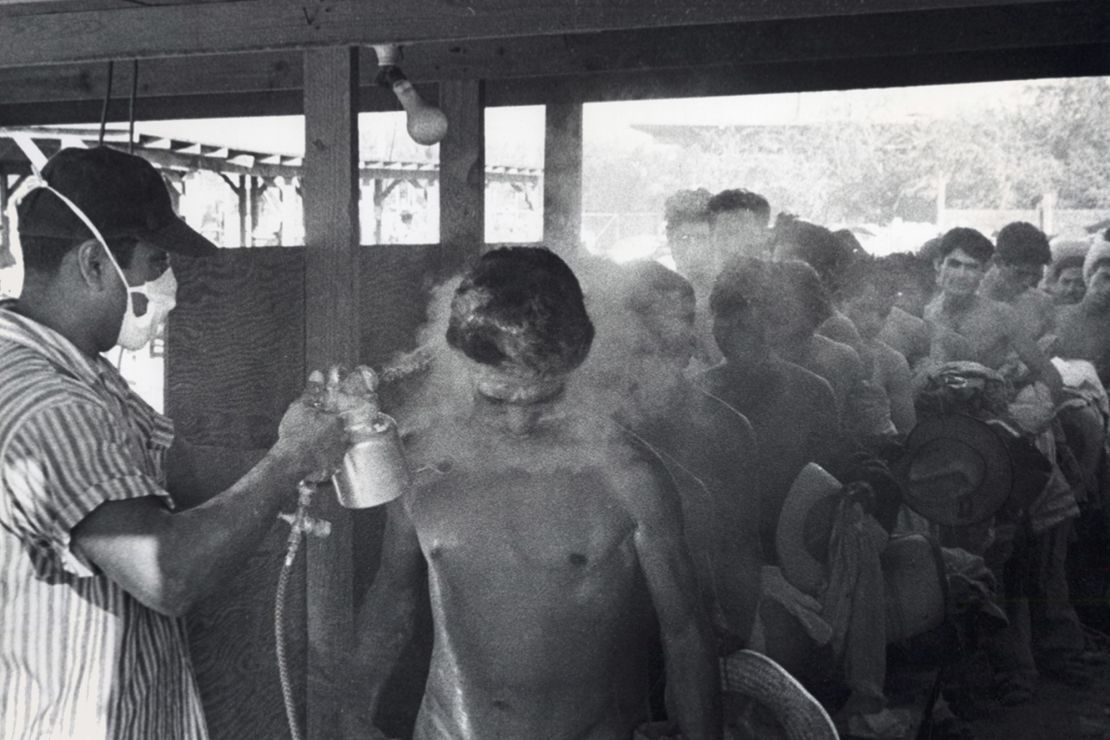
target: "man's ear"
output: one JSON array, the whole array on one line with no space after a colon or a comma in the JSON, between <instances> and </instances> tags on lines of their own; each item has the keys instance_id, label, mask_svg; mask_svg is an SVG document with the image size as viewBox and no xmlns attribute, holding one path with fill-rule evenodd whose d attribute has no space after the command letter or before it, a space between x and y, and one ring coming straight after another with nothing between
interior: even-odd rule
<instances>
[{"instance_id":1,"label":"man's ear","mask_svg":"<svg viewBox=\"0 0 1110 740\"><path fill-rule=\"evenodd\" d=\"M76 256L76 265L81 278L85 285L96 291L103 290L111 283L109 273L114 273L114 269L110 263L102 245L94 238L81 243L74 251Z\"/></svg>"}]
</instances>

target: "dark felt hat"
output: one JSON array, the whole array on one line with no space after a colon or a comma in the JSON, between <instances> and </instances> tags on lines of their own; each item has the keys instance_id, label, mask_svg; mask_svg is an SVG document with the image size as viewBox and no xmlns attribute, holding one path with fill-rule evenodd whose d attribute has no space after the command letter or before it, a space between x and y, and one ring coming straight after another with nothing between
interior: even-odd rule
<instances>
[{"instance_id":1,"label":"dark felt hat","mask_svg":"<svg viewBox=\"0 0 1110 740\"><path fill-rule=\"evenodd\" d=\"M47 162L41 173L47 184L67 197L82 210L107 240L123 236L136 237L166 251L193 257L213 254L219 249L175 214L166 184L156 169L146 160L109 147L62 149ZM93 236L71 209L52 193L42 188L29 193L18 205L20 235L66 239L87 239Z\"/></svg>"},{"instance_id":2,"label":"dark felt hat","mask_svg":"<svg viewBox=\"0 0 1110 740\"><path fill-rule=\"evenodd\" d=\"M906 443L907 452L894 471L902 487L904 501L913 510L939 525L960 527L978 523L991 517L1006 501L1012 490L1014 479L1013 464L1005 441L985 422L962 414L947 414L922 418L911 432Z\"/></svg>"}]
</instances>

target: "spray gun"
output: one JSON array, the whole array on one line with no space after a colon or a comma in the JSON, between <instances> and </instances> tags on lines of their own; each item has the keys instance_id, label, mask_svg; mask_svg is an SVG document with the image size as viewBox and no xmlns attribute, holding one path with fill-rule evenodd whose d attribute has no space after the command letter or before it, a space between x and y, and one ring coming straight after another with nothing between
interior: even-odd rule
<instances>
[{"instance_id":1,"label":"spray gun","mask_svg":"<svg viewBox=\"0 0 1110 740\"><path fill-rule=\"evenodd\" d=\"M379 375L369 367L361 366L343 376L335 367L329 372L323 396L313 405L343 417L352 444L338 469L330 478L340 504L349 509L369 508L386 503L405 493L411 487L411 475L405 460L396 421L381 411L377 393L380 383ZM327 537L331 531L331 522L311 517L308 512L314 493L326 483L327 473L322 473L303 480L298 485L298 504L294 514L281 513L278 517L290 524L287 548L275 599L275 641L283 697L292 740L301 740L294 699L288 673L284 634L284 606L287 583L304 535ZM426 368L430 358L413 352L382 371L388 380L398 380ZM324 382L324 376L316 370L309 381L318 386Z\"/></svg>"}]
</instances>

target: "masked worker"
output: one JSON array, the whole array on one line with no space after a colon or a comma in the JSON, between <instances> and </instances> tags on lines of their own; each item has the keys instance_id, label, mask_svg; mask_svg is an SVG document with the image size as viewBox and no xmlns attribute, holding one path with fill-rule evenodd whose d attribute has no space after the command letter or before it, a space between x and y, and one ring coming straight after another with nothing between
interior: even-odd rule
<instances>
[{"instance_id":1,"label":"masked worker","mask_svg":"<svg viewBox=\"0 0 1110 740\"><path fill-rule=\"evenodd\" d=\"M136 350L150 341L174 304L176 287L168 252L200 258L216 248L174 215L167 189L158 172L145 160L107 148L61 150L42 169L44 185L30 191L18 206L18 234L26 276L20 298L0 304L0 595L0 738L198 739L208 737L180 616L252 554L283 504L295 499L297 483L311 473L336 467L347 448L347 434L338 415L314 409L310 393L290 406L280 424L277 443L232 487L183 511L175 481L166 477L175 457L188 451L170 421L143 402L102 354L116 345Z\"/></svg>"}]
</instances>

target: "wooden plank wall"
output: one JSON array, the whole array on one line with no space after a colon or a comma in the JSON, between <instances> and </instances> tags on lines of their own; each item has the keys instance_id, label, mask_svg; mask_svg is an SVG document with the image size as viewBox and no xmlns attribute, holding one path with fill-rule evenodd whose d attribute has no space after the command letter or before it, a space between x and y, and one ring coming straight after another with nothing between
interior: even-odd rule
<instances>
[{"instance_id":1,"label":"wooden plank wall","mask_svg":"<svg viewBox=\"0 0 1110 740\"><path fill-rule=\"evenodd\" d=\"M305 331L305 248L267 248L263 249L227 249L209 260L174 260L180 286L177 309L170 315L167 346L167 412L177 423L178 432L195 443L223 450L245 450L272 445L282 413L303 387ZM273 642L273 598L288 529L282 522L275 527L253 558L218 591L189 616L190 640L213 740L287 737ZM417 329L425 322L426 299L445 249L436 244L360 247L359 361L378 366L397 352L413 348ZM394 709L385 720L397 732L411 726L426 670L430 629L425 609L415 642L388 695ZM376 568L381 532L381 511L369 510L353 517L354 600L366 590ZM306 660L305 585L303 558L290 586L287 628L297 697L303 697ZM226 487L228 466L216 465L224 474L210 482L218 488Z\"/></svg>"}]
</instances>

